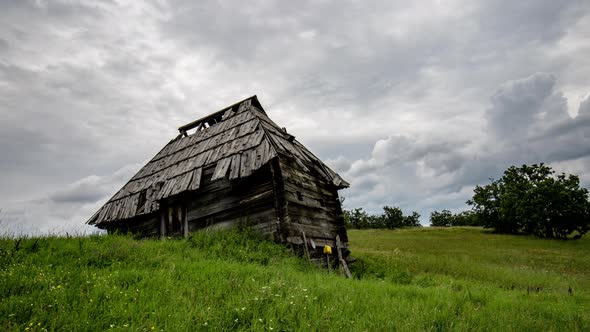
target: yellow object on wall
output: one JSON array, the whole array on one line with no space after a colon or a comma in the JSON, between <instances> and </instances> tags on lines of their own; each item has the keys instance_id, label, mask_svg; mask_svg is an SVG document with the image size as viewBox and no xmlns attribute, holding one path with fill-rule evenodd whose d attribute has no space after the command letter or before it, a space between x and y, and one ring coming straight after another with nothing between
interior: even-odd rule
<instances>
[{"instance_id":1,"label":"yellow object on wall","mask_svg":"<svg viewBox=\"0 0 590 332\"><path fill-rule=\"evenodd\" d=\"M329 245L325 245L323 251L324 254L332 254L332 249Z\"/></svg>"}]
</instances>

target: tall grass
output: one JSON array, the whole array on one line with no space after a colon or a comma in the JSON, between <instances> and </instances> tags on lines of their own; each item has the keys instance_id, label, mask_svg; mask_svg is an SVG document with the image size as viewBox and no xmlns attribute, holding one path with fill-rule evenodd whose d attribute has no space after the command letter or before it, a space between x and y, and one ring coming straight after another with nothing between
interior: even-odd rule
<instances>
[{"instance_id":1,"label":"tall grass","mask_svg":"<svg viewBox=\"0 0 590 332\"><path fill-rule=\"evenodd\" d=\"M123 236L97 236L82 238L29 238L16 243L14 239L0 239L0 330L56 330L79 331L114 330L137 331L251 330L266 331L426 330L431 331L460 330L590 330L588 275L589 261L577 256L589 254L590 246L587 240L570 243L483 234L477 229L432 230L372 231L350 231L351 249L358 260L353 266L355 279L345 279L337 274L312 268L302 259L292 256L288 249L248 234L232 231L196 233L189 240L138 240Z\"/></svg>"}]
</instances>

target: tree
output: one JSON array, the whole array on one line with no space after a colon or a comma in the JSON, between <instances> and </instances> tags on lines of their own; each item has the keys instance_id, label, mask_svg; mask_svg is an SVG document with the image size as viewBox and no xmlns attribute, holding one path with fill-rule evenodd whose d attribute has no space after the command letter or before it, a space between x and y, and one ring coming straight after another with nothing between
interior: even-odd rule
<instances>
[{"instance_id":1,"label":"tree","mask_svg":"<svg viewBox=\"0 0 590 332\"><path fill-rule=\"evenodd\" d=\"M481 224L476 213L475 212L471 210L467 210L453 215L452 222L452 226L481 226Z\"/></svg>"},{"instance_id":2,"label":"tree","mask_svg":"<svg viewBox=\"0 0 590 332\"><path fill-rule=\"evenodd\" d=\"M357 208L352 210L344 210L343 213L345 224L347 227L360 229L369 228L371 224L370 220L370 216L361 208Z\"/></svg>"},{"instance_id":3,"label":"tree","mask_svg":"<svg viewBox=\"0 0 590 332\"><path fill-rule=\"evenodd\" d=\"M485 228L490 228L500 233L519 234L533 234L539 237L565 239L572 237L578 238L584 235L590 228L590 202L588 198L588 190L579 186L579 178L575 175L567 175L563 173L556 176L554 171L549 167L543 164L535 164L531 166L511 167L506 170L501 178L485 186L476 186L473 198L468 202Z\"/></svg>"},{"instance_id":4,"label":"tree","mask_svg":"<svg viewBox=\"0 0 590 332\"><path fill-rule=\"evenodd\" d=\"M384 228L390 228L388 229L398 228L402 227L404 223L404 218L402 210L398 207L394 207L384 206L383 208L384 212L381 218L383 220L383 224Z\"/></svg>"},{"instance_id":5,"label":"tree","mask_svg":"<svg viewBox=\"0 0 590 332\"><path fill-rule=\"evenodd\" d=\"M452 213L448 210L442 210L441 212L435 211L434 210L431 214L430 219L431 226L438 227L448 227L453 226L453 217Z\"/></svg>"},{"instance_id":6,"label":"tree","mask_svg":"<svg viewBox=\"0 0 590 332\"><path fill-rule=\"evenodd\" d=\"M358 208L350 210L343 210L343 216L346 227L359 229L372 228L386 228L391 229L405 227L421 227L419 222L420 214L414 211L412 215L404 216L402 210L398 207L383 206L383 214L379 215L370 215L361 208Z\"/></svg>"},{"instance_id":7,"label":"tree","mask_svg":"<svg viewBox=\"0 0 590 332\"><path fill-rule=\"evenodd\" d=\"M403 226L406 227L422 227L419 220L420 216L420 214L418 212L414 211L413 210L412 215L404 216L403 219Z\"/></svg>"}]
</instances>

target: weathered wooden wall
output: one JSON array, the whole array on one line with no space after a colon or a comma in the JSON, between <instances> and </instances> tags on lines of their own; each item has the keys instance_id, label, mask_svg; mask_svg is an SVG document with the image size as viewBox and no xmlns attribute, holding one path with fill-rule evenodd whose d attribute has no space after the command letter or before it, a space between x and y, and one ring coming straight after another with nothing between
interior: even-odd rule
<instances>
[{"instance_id":1,"label":"weathered wooden wall","mask_svg":"<svg viewBox=\"0 0 590 332\"><path fill-rule=\"evenodd\" d=\"M310 168L286 156L280 156L257 170L249 177L232 180L226 178L210 181L216 168L212 167L203 169L200 186L197 191L184 193L161 202L159 212L137 218L124 223L117 223L117 230L125 232L131 232L145 236L186 236L188 232L208 228L220 228L240 225L249 227L278 241L284 241L298 245L303 243L303 233L316 244L319 250L325 245L335 246L336 235L346 244L348 240L336 187Z\"/></svg>"},{"instance_id":2,"label":"weathered wooden wall","mask_svg":"<svg viewBox=\"0 0 590 332\"><path fill-rule=\"evenodd\" d=\"M107 225L104 229L106 229L110 233L116 232L125 233L131 233L136 234L143 237L158 237L160 234L160 220L158 216L154 214L145 215L124 221L121 221Z\"/></svg>"},{"instance_id":3,"label":"weathered wooden wall","mask_svg":"<svg viewBox=\"0 0 590 332\"><path fill-rule=\"evenodd\" d=\"M288 242L295 243L303 243L302 236L302 231L319 246L327 245L334 246L336 236L339 235L342 242L347 243L348 239L342 216L341 206L338 197L337 189L332 184L328 183L318 174L301 163L297 163L293 158L281 157L279 161L280 169L284 185L284 194L286 206L284 233Z\"/></svg>"},{"instance_id":4,"label":"weathered wooden wall","mask_svg":"<svg viewBox=\"0 0 590 332\"><path fill-rule=\"evenodd\" d=\"M214 168L204 170L201 186L196 193L183 199L186 204L189 230L193 231L207 227L226 227L239 224L247 226L273 238L278 239L278 222L274 202L272 178L269 164L265 165L248 177L243 179L231 180L225 178L214 181L210 181Z\"/></svg>"}]
</instances>

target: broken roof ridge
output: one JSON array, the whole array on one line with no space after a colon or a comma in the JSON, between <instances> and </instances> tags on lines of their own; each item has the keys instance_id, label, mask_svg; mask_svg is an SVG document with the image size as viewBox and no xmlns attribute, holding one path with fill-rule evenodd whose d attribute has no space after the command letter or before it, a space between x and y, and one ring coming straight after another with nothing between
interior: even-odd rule
<instances>
[{"instance_id":1,"label":"broken roof ridge","mask_svg":"<svg viewBox=\"0 0 590 332\"><path fill-rule=\"evenodd\" d=\"M232 109L237 106L239 107L241 104L247 101L255 101L255 106L261 109L262 112L264 112L257 98L257 95L253 95L251 96L219 110L217 111L181 126L178 129L181 134L186 134L187 131L192 129L204 123L222 116L227 110Z\"/></svg>"}]
</instances>

